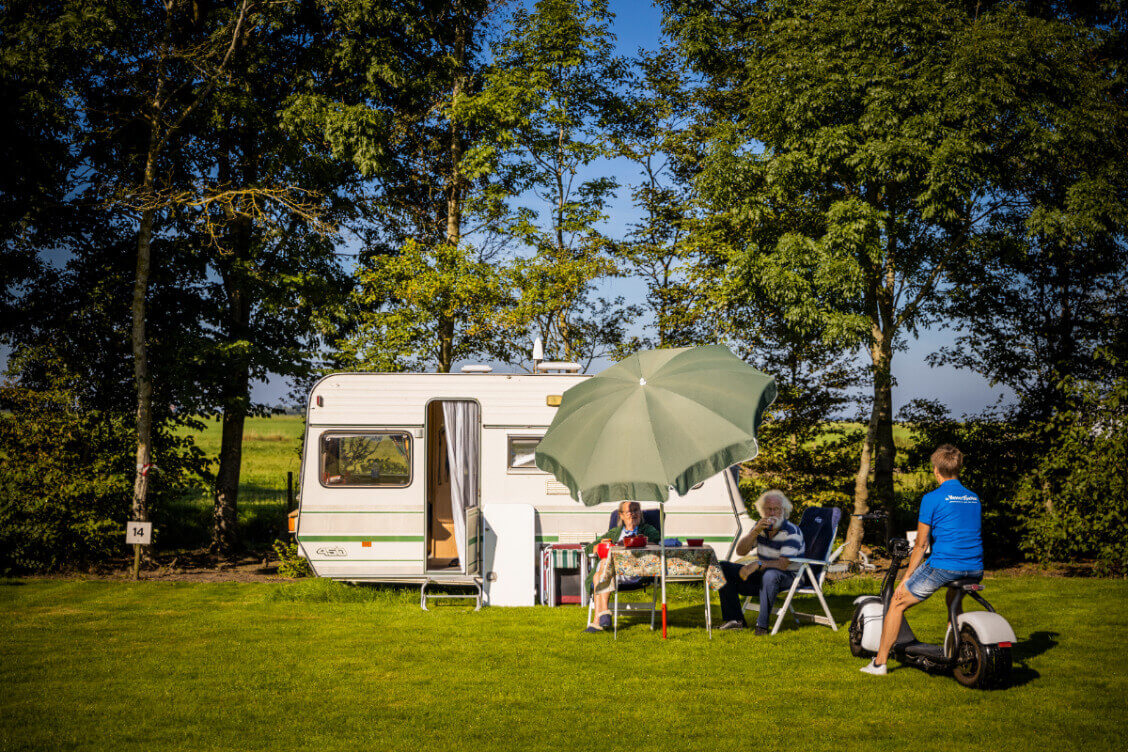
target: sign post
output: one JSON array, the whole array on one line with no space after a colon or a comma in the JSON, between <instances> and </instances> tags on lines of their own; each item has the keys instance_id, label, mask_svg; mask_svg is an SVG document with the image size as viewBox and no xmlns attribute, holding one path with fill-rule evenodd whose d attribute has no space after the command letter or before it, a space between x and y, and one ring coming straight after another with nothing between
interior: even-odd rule
<instances>
[{"instance_id":1,"label":"sign post","mask_svg":"<svg viewBox=\"0 0 1128 752\"><path fill-rule=\"evenodd\" d=\"M151 545L152 527L152 523L147 521L129 521L127 524L126 537L126 543L134 545L134 562L132 570L132 580L139 580L139 574L141 555L141 545Z\"/></svg>"}]
</instances>

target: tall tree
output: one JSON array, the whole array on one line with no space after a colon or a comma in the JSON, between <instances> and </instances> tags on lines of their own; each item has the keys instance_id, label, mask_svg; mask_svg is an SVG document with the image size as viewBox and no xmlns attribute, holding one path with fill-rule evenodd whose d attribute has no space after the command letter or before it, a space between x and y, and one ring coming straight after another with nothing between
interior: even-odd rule
<instances>
[{"instance_id":1,"label":"tall tree","mask_svg":"<svg viewBox=\"0 0 1128 752\"><path fill-rule=\"evenodd\" d=\"M481 122L488 123L489 137L467 152L467 163L477 170L497 173L513 204L534 198L546 215L529 206L515 206L509 215L505 230L533 253L514 262L511 277L519 295L507 327L516 342L542 337L547 355L585 363L608 351L622 336L624 321L631 312L618 301L596 297L595 282L616 272L608 239L595 229L617 184L614 178L592 174L591 163L610 155L609 128L626 113L617 89L625 82L629 71L625 61L614 54L614 40L610 30L612 16L604 0L540 0L531 11L519 7L513 15L510 28L494 49L494 62L471 105Z\"/></svg>"},{"instance_id":2,"label":"tall tree","mask_svg":"<svg viewBox=\"0 0 1128 752\"><path fill-rule=\"evenodd\" d=\"M365 201L369 223L362 235L356 274L357 289L342 327L332 335L340 351L334 358L338 367L389 368L427 363L448 372L456 358L481 353L482 335L465 330L466 291L461 273L482 266L493 256L492 227L499 201L491 192L491 171L466 167L464 154L480 135L466 102L480 84L479 75L485 63L484 40L495 18L485 0L421 1L408 3L327 3L327 53L333 62L333 84L297 97L288 116L322 135L336 155L349 161L372 188ZM402 287L408 270L433 272L428 281ZM428 291L424 298L413 295L422 288Z\"/></svg>"},{"instance_id":3,"label":"tall tree","mask_svg":"<svg viewBox=\"0 0 1128 752\"><path fill-rule=\"evenodd\" d=\"M705 289L696 271L701 261L701 241L690 231L695 197L691 185L679 171L671 155L688 116L687 86L673 51L667 48L654 53L641 53L636 63L639 70L637 81L626 97L630 115L612 131L615 153L639 166L641 180L629 187L639 219L631 223L626 237L614 247L617 255L622 258L625 271L643 280L647 289L644 306L649 310L656 336L643 337L631 343L631 348L689 346L707 341L711 334L704 315Z\"/></svg>"},{"instance_id":4,"label":"tall tree","mask_svg":"<svg viewBox=\"0 0 1128 752\"><path fill-rule=\"evenodd\" d=\"M705 79L701 93L706 121L699 125L701 169L696 181L716 218L733 230L727 251L732 272L779 303L788 324L806 332L819 331L828 343L861 343L869 356L873 405L856 481L855 510L869 509L869 476L872 464L876 500L888 507L893 501L892 364L895 350L927 320L945 271L975 261L970 254L974 241L1009 200L993 190L1000 179L999 133L985 124L1014 110L1015 103L989 96L994 77L1024 65L1043 84L1055 77L1063 48L1077 39L1065 25L1026 23L1022 10L1008 4L984 8L957 2L846 2L842 0L787 0L728 4L716 14L697 3L668 0L666 22L685 55ZM861 535L857 520L848 535L854 551ZM1043 91L1035 88L1024 93L1038 100ZM1024 39L1034 31L1038 44Z\"/></svg>"},{"instance_id":5,"label":"tall tree","mask_svg":"<svg viewBox=\"0 0 1128 752\"><path fill-rule=\"evenodd\" d=\"M210 336L198 359L206 363L212 398L207 406L222 413L222 434L214 490L213 552L229 556L237 546L237 510L243 430L246 417L266 408L250 402L250 381L269 375L302 378L310 369L317 331L311 325L317 307L328 304L348 287L334 253L338 222L356 215L354 172L322 149L310 148L300 128L291 129L277 116L325 72L322 51L324 16L303 4L276 4L263 8L254 30L241 45L239 61L189 123L190 169L197 199L185 211L191 234L201 248L210 273L205 292L212 303L200 323Z\"/></svg>"},{"instance_id":6,"label":"tall tree","mask_svg":"<svg viewBox=\"0 0 1128 752\"><path fill-rule=\"evenodd\" d=\"M238 50L253 25L251 0L213 5L180 0L139 3L114 2L91 7L79 2L61 4L61 14L84 30L84 66L73 83L86 125L79 142L84 164L88 169L85 194L99 197L107 206L133 219L136 235L136 253L131 312L131 343L136 399L136 466L132 510L136 519L148 519L147 496L153 459L152 450L154 386L150 363L147 311L154 242L165 222L195 197L184 192L185 127L189 118L207 100L222 77L230 71Z\"/></svg>"}]
</instances>

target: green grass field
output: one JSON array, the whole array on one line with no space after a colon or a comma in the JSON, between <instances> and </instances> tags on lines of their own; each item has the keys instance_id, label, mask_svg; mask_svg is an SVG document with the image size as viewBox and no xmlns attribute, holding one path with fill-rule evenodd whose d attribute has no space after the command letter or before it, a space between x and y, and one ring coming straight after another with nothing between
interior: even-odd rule
<instances>
[{"instance_id":1,"label":"green grass field","mask_svg":"<svg viewBox=\"0 0 1128 752\"><path fill-rule=\"evenodd\" d=\"M903 667L880 679L857 672L863 662L848 655L846 630L788 623L778 636L757 638L749 631L704 633L698 590L679 589L672 604L669 641L635 621L618 636L582 634L579 608L485 609L477 614L458 604L421 612L415 589L354 588L322 580L277 584L176 584L25 580L0 583L0 750L493 750L905 750L1120 750L1126 734L1128 581L1024 577L987 579L987 597L1010 619L1019 637L1013 683L991 693L965 689L950 678ZM875 579L855 579L833 585L831 601L837 615L847 618L853 594L877 590ZM941 637L940 601L916 608L913 623L921 637Z\"/></svg>"},{"instance_id":2,"label":"green grass field","mask_svg":"<svg viewBox=\"0 0 1128 752\"><path fill-rule=\"evenodd\" d=\"M286 472L293 472L296 480L300 466L299 450L304 428L303 417L294 415L276 415L278 416L248 418L245 423L240 483L241 492L277 491L286 489ZM205 429L194 433L196 445L212 458L218 457L221 439L221 423L213 418L205 420ZM217 460L213 463L212 472L216 470Z\"/></svg>"}]
</instances>

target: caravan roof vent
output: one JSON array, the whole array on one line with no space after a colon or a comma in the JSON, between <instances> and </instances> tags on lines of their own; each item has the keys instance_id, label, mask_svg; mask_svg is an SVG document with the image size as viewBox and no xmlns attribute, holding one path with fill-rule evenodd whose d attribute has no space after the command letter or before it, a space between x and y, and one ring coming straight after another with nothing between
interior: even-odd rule
<instances>
[{"instance_id":1,"label":"caravan roof vent","mask_svg":"<svg viewBox=\"0 0 1128 752\"><path fill-rule=\"evenodd\" d=\"M543 373L553 372L570 373L576 373L580 371L580 365L572 362L548 361L536 363L536 371Z\"/></svg>"},{"instance_id":2,"label":"caravan roof vent","mask_svg":"<svg viewBox=\"0 0 1128 752\"><path fill-rule=\"evenodd\" d=\"M491 373L492 369L489 365L472 364L470 365L465 365L461 367L461 373Z\"/></svg>"}]
</instances>

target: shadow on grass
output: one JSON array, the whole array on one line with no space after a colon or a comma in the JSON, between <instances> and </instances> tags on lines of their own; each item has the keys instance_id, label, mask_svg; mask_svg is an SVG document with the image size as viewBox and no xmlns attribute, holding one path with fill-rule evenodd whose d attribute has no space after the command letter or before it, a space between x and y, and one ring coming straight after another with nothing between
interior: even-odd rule
<instances>
[{"instance_id":1,"label":"shadow on grass","mask_svg":"<svg viewBox=\"0 0 1128 752\"><path fill-rule=\"evenodd\" d=\"M1001 688L1022 686L1040 678L1041 674L1028 665L1028 660L1041 655L1059 644L1056 639L1060 634L1052 631L1038 631L1030 634L1028 638L1019 642L1014 646L1012 656L1014 662L1009 679Z\"/></svg>"}]
</instances>

